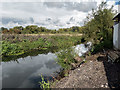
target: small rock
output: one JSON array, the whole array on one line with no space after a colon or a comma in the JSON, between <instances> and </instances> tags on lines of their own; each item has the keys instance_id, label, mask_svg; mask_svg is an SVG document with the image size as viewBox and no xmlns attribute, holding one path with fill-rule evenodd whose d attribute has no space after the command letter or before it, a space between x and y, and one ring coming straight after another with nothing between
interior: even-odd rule
<instances>
[{"instance_id":1,"label":"small rock","mask_svg":"<svg viewBox=\"0 0 120 90\"><path fill-rule=\"evenodd\" d=\"M101 87L104 87L104 85L101 85Z\"/></svg>"},{"instance_id":2,"label":"small rock","mask_svg":"<svg viewBox=\"0 0 120 90\"><path fill-rule=\"evenodd\" d=\"M91 60L90 62L92 62Z\"/></svg>"},{"instance_id":3,"label":"small rock","mask_svg":"<svg viewBox=\"0 0 120 90\"><path fill-rule=\"evenodd\" d=\"M105 84L108 85L108 83Z\"/></svg>"},{"instance_id":4,"label":"small rock","mask_svg":"<svg viewBox=\"0 0 120 90\"><path fill-rule=\"evenodd\" d=\"M106 88L109 86L105 85Z\"/></svg>"},{"instance_id":5,"label":"small rock","mask_svg":"<svg viewBox=\"0 0 120 90\"><path fill-rule=\"evenodd\" d=\"M85 59L82 61L87 61Z\"/></svg>"},{"instance_id":6,"label":"small rock","mask_svg":"<svg viewBox=\"0 0 120 90\"><path fill-rule=\"evenodd\" d=\"M107 84L106 82L105 87L108 88L108 83Z\"/></svg>"}]
</instances>

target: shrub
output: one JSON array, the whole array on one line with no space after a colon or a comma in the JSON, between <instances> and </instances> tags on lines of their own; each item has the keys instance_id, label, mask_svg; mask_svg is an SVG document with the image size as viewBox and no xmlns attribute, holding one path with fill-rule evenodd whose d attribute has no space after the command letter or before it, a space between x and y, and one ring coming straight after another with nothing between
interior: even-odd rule
<instances>
[{"instance_id":1,"label":"shrub","mask_svg":"<svg viewBox=\"0 0 120 90\"><path fill-rule=\"evenodd\" d=\"M39 82L41 88L44 89L50 89L50 85L49 81L47 82L46 82L43 76L41 74L41 78L42 80L43 81Z\"/></svg>"},{"instance_id":2,"label":"shrub","mask_svg":"<svg viewBox=\"0 0 120 90\"><path fill-rule=\"evenodd\" d=\"M71 64L71 63L75 63L75 58L74 60L75 54L76 53L74 53L72 48L69 48L67 49L62 50L58 53L56 53L57 57L57 60L56 60L59 65L61 65L62 68L66 69L70 69L72 67Z\"/></svg>"}]
</instances>

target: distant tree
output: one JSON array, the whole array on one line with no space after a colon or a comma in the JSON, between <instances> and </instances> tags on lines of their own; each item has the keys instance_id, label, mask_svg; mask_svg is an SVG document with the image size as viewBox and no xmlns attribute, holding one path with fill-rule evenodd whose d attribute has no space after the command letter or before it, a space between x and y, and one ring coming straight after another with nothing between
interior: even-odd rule
<instances>
[{"instance_id":1,"label":"distant tree","mask_svg":"<svg viewBox=\"0 0 120 90\"><path fill-rule=\"evenodd\" d=\"M12 29L14 29L21 30L21 32L24 28L21 26L17 26Z\"/></svg>"},{"instance_id":2,"label":"distant tree","mask_svg":"<svg viewBox=\"0 0 120 90\"><path fill-rule=\"evenodd\" d=\"M34 33L38 33L38 26L36 25L28 25L30 26L26 26L24 29L23 33L26 33L30 34Z\"/></svg>"},{"instance_id":3,"label":"distant tree","mask_svg":"<svg viewBox=\"0 0 120 90\"><path fill-rule=\"evenodd\" d=\"M2 34L3 33L6 34L4 33L9 33L8 29L3 27L0 28Z\"/></svg>"}]
</instances>

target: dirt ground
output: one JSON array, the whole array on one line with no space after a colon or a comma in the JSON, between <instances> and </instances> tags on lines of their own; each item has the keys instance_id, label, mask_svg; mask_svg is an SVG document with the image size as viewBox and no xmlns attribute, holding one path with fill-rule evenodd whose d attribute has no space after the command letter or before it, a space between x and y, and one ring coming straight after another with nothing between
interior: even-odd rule
<instances>
[{"instance_id":1,"label":"dirt ground","mask_svg":"<svg viewBox=\"0 0 120 90\"><path fill-rule=\"evenodd\" d=\"M112 63L108 62L106 56L102 54L95 54L97 55L90 56L86 58L87 62L83 64L79 67L74 70L72 70L70 71L68 76L63 78L59 81L52 87L57 88L112 88L110 89L115 88L120 88L120 63Z\"/></svg>"}]
</instances>

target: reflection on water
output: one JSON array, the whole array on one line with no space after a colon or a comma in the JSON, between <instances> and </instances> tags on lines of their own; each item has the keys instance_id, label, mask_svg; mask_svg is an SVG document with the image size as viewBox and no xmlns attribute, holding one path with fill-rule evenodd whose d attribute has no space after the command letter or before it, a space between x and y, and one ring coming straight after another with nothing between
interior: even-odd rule
<instances>
[{"instance_id":1,"label":"reflection on water","mask_svg":"<svg viewBox=\"0 0 120 90\"><path fill-rule=\"evenodd\" d=\"M17 59L17 61L2 62L2 78L3 88L35 88L39 87L39 84L38 83L41 79L41 74L45 77L49 79L51 79L51 75L53 75L54 77L55 73L53 72L61 70L60 69L60 66L56 63L54 59L57 58L54 53L50 53L46 54L39 54L36 56L28 56L25 58L21 58Z\"/></svg>"},{"instance_id":2,"label":"reflection on water","mask_svg":"<svg viewBox=\"0 0 120 90\"><path fill-rule=\"evenodd\" d=\"M28 52L25 53L25 54L17 56L16 55L4 57L2 57L2 61L6 62L12 60L16 61L16 60L20 58L24 58L28 56L34 56L32 57L37 56L40 54L48 54L49 52L54 53L59 51L59 49L55 47L52 47L54 48L43 50L32 50ZM34 53L33 54L33 52L34 52Z\"/></svg>"}]
</instances>

